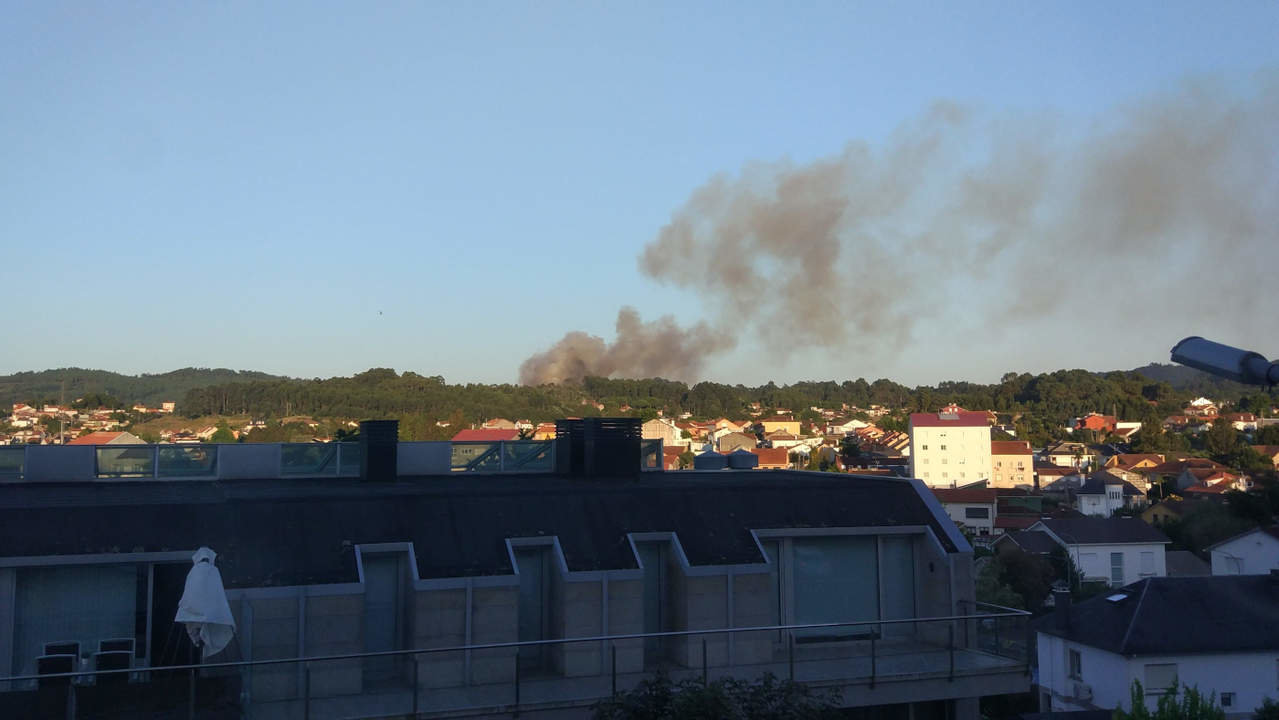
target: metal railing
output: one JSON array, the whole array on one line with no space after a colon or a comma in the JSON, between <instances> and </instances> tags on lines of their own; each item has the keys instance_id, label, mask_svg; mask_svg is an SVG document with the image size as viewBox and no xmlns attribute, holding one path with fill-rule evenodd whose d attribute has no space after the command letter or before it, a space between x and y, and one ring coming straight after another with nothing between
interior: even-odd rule
<instances>
[{"instance_id":1,"label":"metal railing","mask_svg":"<svg viewBox=\"0 0 1279 720\"><path fill-rule=\"evenodd\" d=\"M8 445L10 446L0 446L0 479L20 479L24 476L26 451L25 445L21 446Z\"/></svg>"},{"instance_id":2,"label":"metal railing","mask_svg":"<svg viewBox=\"0 0 1279 720\"><path fill-rule=\"evenodd\" d=\"M555 468L555 442L551 440L515 440L511 441L473 442L451 442L450 470L454 472L553 472Z\"/></svg>"},{"instance_id":3,"label":"metal railing","mask_svg":"<svg viewBox=\"0 0 1279 720\"><path fill-rule=\"evenodd\" d=\"M846 704L859 704L849 695L891 680L952 683L973 676L998 674L1016 683L1029 683L1029 613L988 606L985 612L939 617L637 633L271 659L0 677L0 714L51 693L65 701L72 717L93 718L97 693L108 692L113 713L134 702L156 704L162 694L172 716L192 718L206 703L235 702L252 717L255 709L271 708L270 717L290 718L369 717L461 712L516 712L522 708L582 706L617 695L662 672L673 680L754 679L769 675L842 691ZM962 683L955 685L955 698L972 691Z\"/></svg>"},{"instance_id":4,"label":"metal railing","mask_svg":"<svg viewBox=\"0 0 1279 720\"><path fill-rule=\"evenodd\" d=\"M341 442L317 443L280 443L280 476L354 476L359 474L362 456L360 443Z\"/></svg>"}]
</instances>

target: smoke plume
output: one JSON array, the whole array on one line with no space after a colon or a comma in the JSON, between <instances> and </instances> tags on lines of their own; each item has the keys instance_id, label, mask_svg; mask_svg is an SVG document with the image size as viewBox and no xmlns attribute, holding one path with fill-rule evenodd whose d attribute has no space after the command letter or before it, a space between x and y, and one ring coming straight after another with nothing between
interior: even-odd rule
<instances>
[{"instance_id":1,"label":"smoke plume","mask_svg":"<svg viewBox=\"0 0 1279 720\"><path fill-rule=\"evenodd\" d=\"M750 334L780 359L797 348L828 347L892 353L917 337L917 321L950 327L1018 328L1097 310L1122 314L1126 323L1158 322L1175 313L1180 323L1249 324L1252 335L1276 328L1273 311L1245 312L1279 261L1279 96L1279 78L1264 77L1246 93L1230 92L1209 82L1187 83L1175 92L1120 108L1083 127L1052 114L995 116L941 101L876 145L852 141L839 154L804 165L781 162L751 164L734 176L718 175L696 190L639 255L639 270L654 281L698 295L712 320L684 331L669 318L646 324L628 307L619 314L615 343L574 332L521 366L522 383L575 381L586 375L696 379L710 356L734 347L725 328Z\"/></svg>"}]
</instances>

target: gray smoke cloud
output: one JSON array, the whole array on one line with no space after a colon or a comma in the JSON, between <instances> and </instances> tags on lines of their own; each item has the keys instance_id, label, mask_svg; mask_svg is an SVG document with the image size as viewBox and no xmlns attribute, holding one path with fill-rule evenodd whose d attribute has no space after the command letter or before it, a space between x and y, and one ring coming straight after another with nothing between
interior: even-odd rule
<instances>
[{"instance_id":1,"label":"gray smoke cloud","mask_svg":"<svg viewBox=\"0 0 1279 720\"><path fill-rule=\"evenodd\" d=\"M1075 313L1104 309L1131 322L1160 322L1173 312L1180 322L1247 327L1252 336L1279 328L1272 308L1252 313L1279 257L1279 79L1270 74L1240 93L1209 82L1186 83L1176 91L1120 108L1082 128L1050 114L993 116L940 101L876 146L853 141L837 155L803 165L781 162L752 164L733 176L717 175L695 191L639 255L639 271L656 282L697 294L713 320L683 331L669 317L647 325L629 308L621 312L614 344L575 332L521 366L522 383L578 381L584 375L697 379L709 357L734 347L724 329L750 333L778 357L801 347L856 348L892 353L914 339L917 321L944 319L948 325L1013 329Z\"/></svg>"}]
</instances>

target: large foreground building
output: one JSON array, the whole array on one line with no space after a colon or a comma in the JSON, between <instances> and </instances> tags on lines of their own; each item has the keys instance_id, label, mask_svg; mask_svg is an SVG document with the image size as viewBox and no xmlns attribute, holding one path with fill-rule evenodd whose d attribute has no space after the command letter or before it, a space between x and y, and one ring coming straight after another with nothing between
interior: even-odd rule
<instances>
[{"instance_id":1,"label":"large foreground building","mask_svg":"<svg viewBox=\"0 0 1279 720\"><path fill-rule=\"evenodd\" d=\"M410 712L508 716L514 710L588 716L590 704L663 668L677 677L778 675L836 690L847 707L877 708L877 717L976 718L979 696L1024 691L1029 687L1025 616L975 606L971 548L929 492L915 480L781 471L640 472L639 430L624 438L601 422L590 421L556 441L499 443L469 454L464 467L488 472L454 472L450 443L377 443L338 446L248 445L112 448L28 448L0 492L0 716L21 717L75 692L79 708L187 701L191 681L204 717L297 717L304 707L315 717L376 716ZM103 641L129 647L128 666L135 670L188 664L195 656L186 632L172 620L195 549L213 548L238 630L232 643L197 671L134 672L66 685L34 678L75 643L75 669L94 670Z\"/></svg>"}]
</instances>

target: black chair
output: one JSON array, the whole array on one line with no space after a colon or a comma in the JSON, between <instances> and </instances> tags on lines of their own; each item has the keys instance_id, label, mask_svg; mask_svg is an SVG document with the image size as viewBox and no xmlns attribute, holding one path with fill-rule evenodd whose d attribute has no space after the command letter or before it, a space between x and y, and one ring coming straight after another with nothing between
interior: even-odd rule
<instances>
[{"instance_id":1,"label":"black chair","mask_svg":"<svg viewBox=\"0 0 1279 720\"><path fill-rule=\"evenodd\" d=\"M51 675L75 672L79 656L68 654L53 654L37 657L37 675ZM69 685L71 681L71 676L62 676L64 677L40 678L37 683L38 687L49 687Z\"/></svg>"},{"instance_id":2,"label":"black chair","mask_svg":"<svg viewBox=\"0 0 1279 720\"><path fill-rule=\"evenodd\" d=\"M53 642L44 644L44 655L48 656L53 655L71 655L79 657L80 653L80 643L77 641L66 641L64 642Z\"/></svg>"},{"instance_id":3,"label":"black chair","mask_svg":"<svg viewBox=\"0 0 1279 720\"><path fill-rule=\"evenodd\" d=\"M132 655L135 650L135 638L121 638L115 639L99 640L99 652L107 652L126 651Z\"/></svg>"},{"instance_id":4,"label":"black chair","mask_svg":"<svg viewBox=\"0 0 1279 720\"><path fill-rule=\"evenodd\" d=\"M94 653L94 669L98 671L111 671L118 670L122 672L99 675L95 676L98 685L109 684L118 684L127 683L129 679L133 655L131 651L109 651Z\"/></svg>"}]
</instances>

